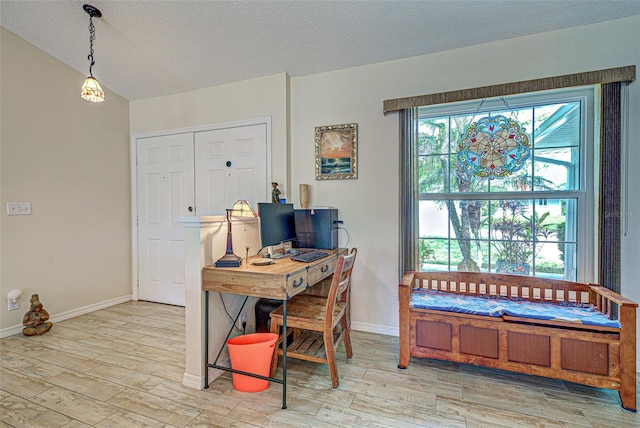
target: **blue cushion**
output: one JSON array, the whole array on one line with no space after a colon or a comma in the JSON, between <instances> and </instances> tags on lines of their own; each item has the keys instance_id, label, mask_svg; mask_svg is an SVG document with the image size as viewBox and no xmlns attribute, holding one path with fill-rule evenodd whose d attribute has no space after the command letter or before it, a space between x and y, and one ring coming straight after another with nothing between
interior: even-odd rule
<instances>
[{"instance_id":1,"label":"blue cushion","mask_svg":"<svg viewBox=\"0 0 640 428\"><path fill-rule=\"evenodd\" d=\"M498 317L505 315L524 318L546 320L555 320L586 325L620 328L618 320L610 320L592 305L568 303L561 304L532 302L527 300L515 300L494 296L489 297L461 295L436 291L414 290L410 304L410 308L415 308Z\"/></svg>"},{"instance_id":2,"label":"blue cushion","mask_svg":"<svg viewBox=\"0 0 640 428\"><path fill-rule=\"evenodd\" d=\"M489 299L481 297L461 295L457 294L434 291L414 291L411 298L410 307L415 308L445 311L460 313L498 317L503 315L498 300Z\"/></svg>"},{"instance_id":3,"label":"blue cushion","mask_svg":"<svg viewBox=\"0 0 640 428\"><path fill-rule=\"evenodd\" d=\"M502 308L503 314L518 317L534 319L562 321L588 325L618 328L620 327L619 321L609 319L592 305L576 304L572 304L536 303L528 301L505 301Z\"/></svg>"}]
</instances>

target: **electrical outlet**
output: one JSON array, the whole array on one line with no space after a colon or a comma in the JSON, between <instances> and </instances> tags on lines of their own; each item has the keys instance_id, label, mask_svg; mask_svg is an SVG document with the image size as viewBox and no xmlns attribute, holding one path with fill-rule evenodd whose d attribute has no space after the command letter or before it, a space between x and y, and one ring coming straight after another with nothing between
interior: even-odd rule
<instances>
[{"instance_id":1,"label":"electrical outlet","mask_svg":"<svg viewBox=\"0 0 640 428\"><path fill-rule=\"evenodd\" d=\"M243 331L246 326L246 313L243 311L238 319L237 324L237 328Z\"/></svg>"},{"instance_id":2,"label":"electrical outlet","mask_svg":"<svg viewBox=\"0 0 640 428\"><path fill-rule=\"evenodd\" d=\"M11 311L19 309L20 305L19 301L15 301L12 299L7 299L8 301L8 311Z\"/></svg>"}]
</instances>

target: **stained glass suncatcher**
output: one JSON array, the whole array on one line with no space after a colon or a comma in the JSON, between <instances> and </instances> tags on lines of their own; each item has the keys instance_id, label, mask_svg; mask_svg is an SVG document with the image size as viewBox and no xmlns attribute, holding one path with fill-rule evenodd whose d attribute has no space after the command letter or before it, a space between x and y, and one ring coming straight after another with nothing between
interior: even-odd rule
<instances>
[{"instance_id":1,"label":"stained glass suncatcher","mask_svg":"<svg viewBox=\"0 0 640 428\"><path fill-rule=\"evenodd\" d=\"M458 160L470 174L480 177L493 179L497 177L506 177L521 169L530 155L530 145L529 138L516 120L500 115L483 117L470 125L460 140L459 147Z\"/></svg>"}]
</instances>

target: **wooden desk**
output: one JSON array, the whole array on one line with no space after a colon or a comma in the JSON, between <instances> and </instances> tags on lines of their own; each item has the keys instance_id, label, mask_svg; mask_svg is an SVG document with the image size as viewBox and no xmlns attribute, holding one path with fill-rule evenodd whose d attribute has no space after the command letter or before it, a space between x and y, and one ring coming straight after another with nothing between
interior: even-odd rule
<instances>
[{"instance_id":1,"label":"wooden desk","mask_svg":"<svg viewBox=\"0 0 640 428\"><path fill-rule=\"evenodd\" d=\"M275 259L273 264L264 266L257 266L250 264L255 260L265 260L259 256L250 257L248 263L244 262L239 268L216 268L212 266L208 266L202 269L202 285L205 292L205 388L208 388L208 367L258 378L283 384L283 403L282 408L286 410L286 350L287 342L286 303L289 298L299 294L333 274L338 255L346 253L346 249L324 250L330 256L308 263L296 262L289 258ZM209 291L264 298L283 300L283 374L282 379L271 378L248 373L217 365L218 359L224 347L220 349L213 364L208 363L209 347L208 343L209 337ZM234 321L235 324L246 302L246 298ZM233 331L233 325L227 336L227 340Z\"/></svg>"}]
</instances>

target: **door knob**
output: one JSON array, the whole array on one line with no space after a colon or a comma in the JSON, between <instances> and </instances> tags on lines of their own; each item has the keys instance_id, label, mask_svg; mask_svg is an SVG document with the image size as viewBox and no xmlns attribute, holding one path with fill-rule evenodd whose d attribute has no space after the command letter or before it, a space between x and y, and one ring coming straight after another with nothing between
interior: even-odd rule
<instances>
[{"instance_id":1,"label":"door knob","mask_svg":"<svg viewBox=\"0 0 640 428\"><path fill-rule=\"evenodd\" d=\"M193 212L194 208L191 206L189 206L188 209L189 212Z\"/></svg>"}]
</instances>

